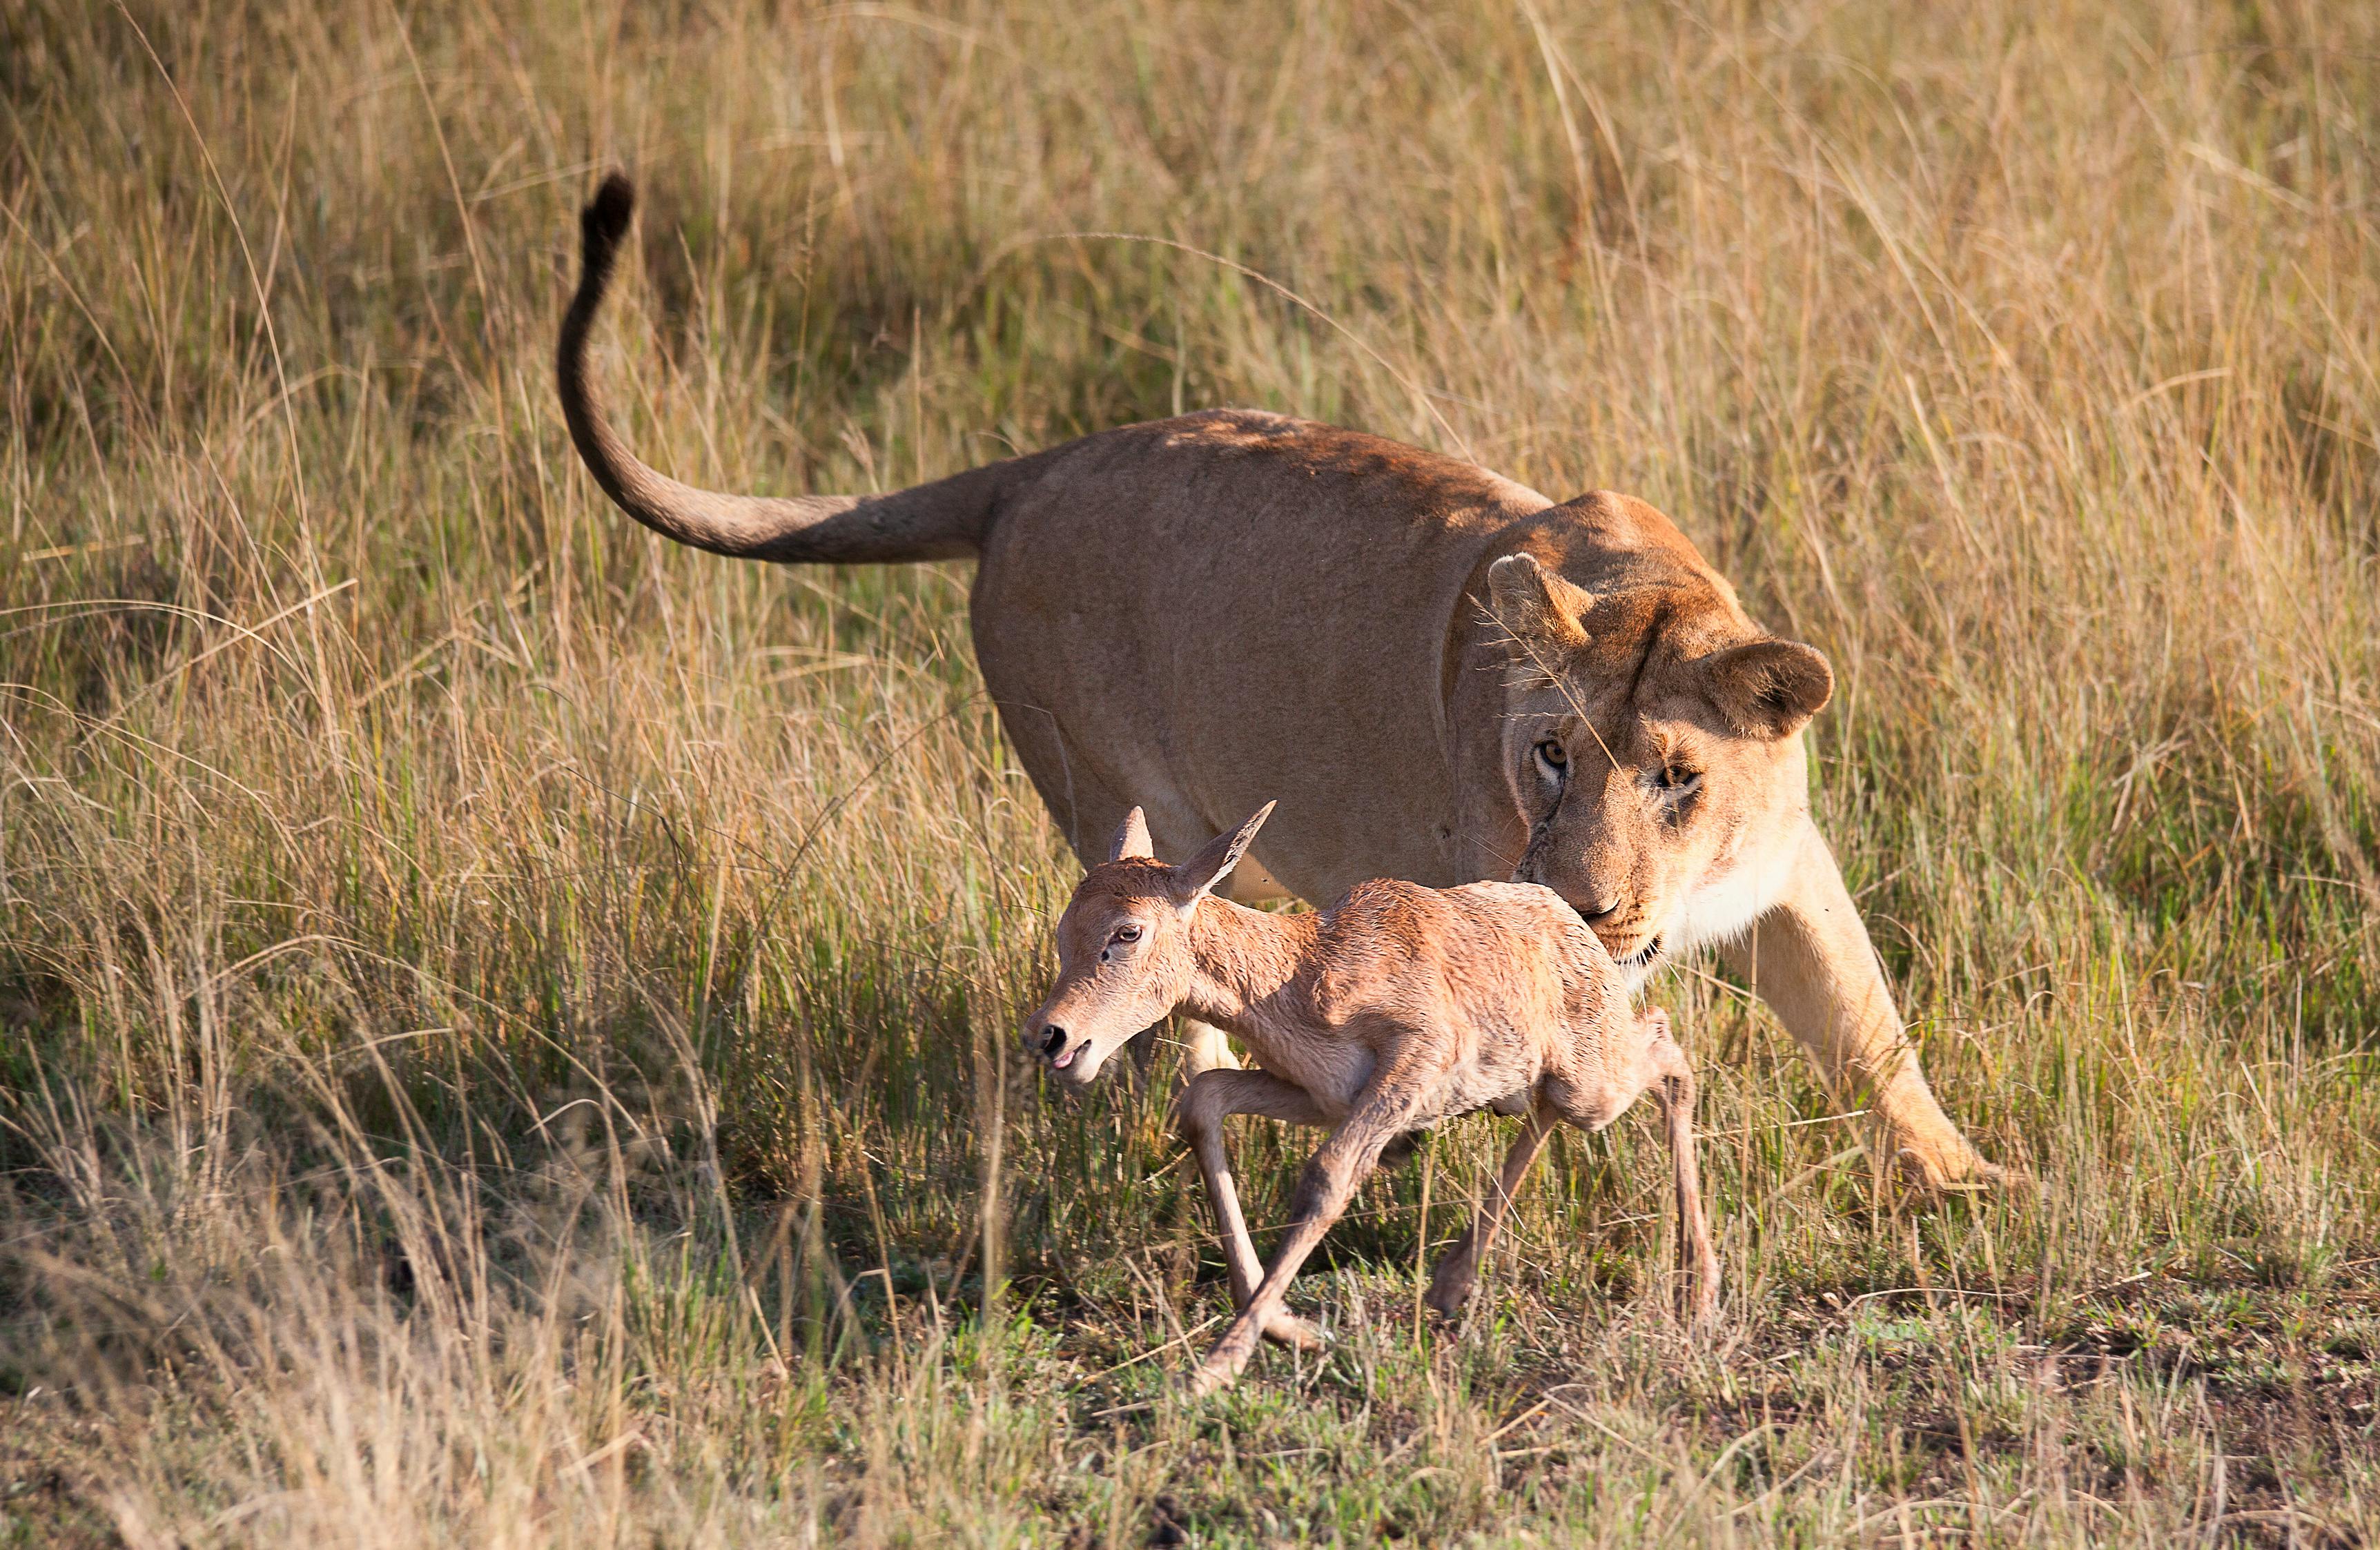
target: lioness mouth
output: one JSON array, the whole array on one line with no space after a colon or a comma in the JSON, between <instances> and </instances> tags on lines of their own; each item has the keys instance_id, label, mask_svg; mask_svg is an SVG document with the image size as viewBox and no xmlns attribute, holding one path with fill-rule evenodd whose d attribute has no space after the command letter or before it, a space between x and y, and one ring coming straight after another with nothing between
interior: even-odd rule
<instances>
[{"instance_id":1,"label":"lioness mouth","mask_svg":"<svg viewBox=\"0 0 2380 1550\"><path fill-rule=\"evenodd\" d=\"M1636 951L1625 957L1615 960L1616 965L1624 970L1633 970L1649 966L1658 956L1662 945L1660 937L1655 936Z\"/></svg>"}]
</instances>

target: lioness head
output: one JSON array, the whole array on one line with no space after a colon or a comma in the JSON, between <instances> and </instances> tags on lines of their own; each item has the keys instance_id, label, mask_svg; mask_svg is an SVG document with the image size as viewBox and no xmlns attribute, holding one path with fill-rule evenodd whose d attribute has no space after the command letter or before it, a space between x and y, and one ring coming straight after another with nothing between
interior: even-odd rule
<instances>
[{"instance_id":1,"label":"lioness head","mask_svg":"<svg viewBox=\"0 0 2380 1550\"><path fill-rule=\"evenodd\" d=\"M1743 615L1729 590L1679 539L1680 563L1645 567L1598 595L1572 583L1529 552L1506 554L1488 567L1488 603L1505 651L1500 768L1526 835L1512 878L1554 888L1584 917L1633 984L1664 954L1743 930L1776 894L1807 811L1806 770L1800 730L1831 697L1832 672L1816 649L1764 636Z\"/></svg>"}]
</instances>

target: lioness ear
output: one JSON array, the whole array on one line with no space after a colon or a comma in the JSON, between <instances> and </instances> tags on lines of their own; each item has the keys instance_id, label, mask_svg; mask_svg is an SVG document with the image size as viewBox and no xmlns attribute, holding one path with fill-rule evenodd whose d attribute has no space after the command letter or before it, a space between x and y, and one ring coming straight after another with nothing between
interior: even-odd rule
<instances>
[{"instance_id":1,"label":"lioness ear","mask_svg":"<svg viewBox=\"0 0 2380 1550\"><path fill-rule=\"evenodd\" d=\"M1546 568L1531 554L1517 552L1500 558L1488 567L1489 600L1491 612L1523 653L1534 657L1548 653L1563 653L1586 645L1590 639L1578 621L1594 606L1595 597Z\"/></svg>"},{"instance_id":2,"label":"lioness ear","mask_svg":"<svg viewBox=\"0 0 2380 1550\"><path fill-rule=\"evenodd\" d=\"M1718 710L1737 731L1756 737L1779 740L1797 732L1830 700L1833 686L1831 670L1824 656L1807 645L1767 639L1722 651L1702 660L1707 692Z\"/></svg>"},{"instance_id":3,"label":"lioness ear","mask_svg":"<svg viewBox=\"0 0 2380 1550\"><path fill-rule=\"evenodd\" d=\"M1179 909L1185 916L1194 910L1197 902L1232 871L1242 858L1276 805L1270 801L1235 829L1217 836L1188 862L1175 869L1176 881L1183 892Z\"/></svg>"},{"instance_id":4,"label":"lioness ear","mask_svg":"<svg viewBox=\"0 0 2380 1550\"><path fill-rule=\"evenodd\" d=\"M1143 810L1135 805L1129 811L1112 840L1109 854L1109 861L1153 857L1153 850Z\"/></svg>"}]
</instances>

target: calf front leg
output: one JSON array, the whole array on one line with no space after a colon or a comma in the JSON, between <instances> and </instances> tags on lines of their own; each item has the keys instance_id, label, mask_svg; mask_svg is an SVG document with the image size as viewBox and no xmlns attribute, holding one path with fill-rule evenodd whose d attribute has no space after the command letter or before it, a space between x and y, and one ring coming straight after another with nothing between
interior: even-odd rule
<instances>
[{"instance_id":1,"label":"calf front leg","mask_svg":"<svg viewBox=\"0 0 2380 1550\"><path fill-rule=\"evenodd\" d=\"M1210 1069L1193 1077L1177 1107L1179 1128L1194 1148L1218 1220L1235 1309L1245 1310L1253 1300L1263 1273L1238 1200L1224 1140L1222 1120L1234 1113L1263 1114L1293 1125L1327 1126L1328 1119L1301 1088L1262 1072ZM1300 1349L1315 1349L1322 1343L1318 1330L1285 1310L1279 1310L1263 1327L1266 1337Z\"/></svg>"},{"instance_id":2,"label":"calf front leg","mask_svg":"<svg viewBox=\"0 0 2380 1550\"><path fill-rule=\"evenodd\" d=\"M1479 1269L1523 1181L1557 1120L1542 1098L1533 1105L1485 1201L1461 1240L1437 1265L1424 1299L1427 1305L1448 1319L1457 1317L1472 1294Z\"/></svg>"},{"instance_id":3,"label":"calf front leg","mask_svg":"<svg viewBox=\"0 0 2380 1550\"><path fill-rule=\"evenodd\" d=\"M1257 1343L1282 1306L1289 1283L1375 1166L1384 1147L1415 1122L1416 1106L1410 1096L1387 1083L1375 1087L1308 1161L1301 1178L1292 1218L1273 1259L1249 1302L1196 1371L1191 1383L1193 1394L1206 1395L1237 1376L1252 1356Z\"/></svg>"}]
</instances>

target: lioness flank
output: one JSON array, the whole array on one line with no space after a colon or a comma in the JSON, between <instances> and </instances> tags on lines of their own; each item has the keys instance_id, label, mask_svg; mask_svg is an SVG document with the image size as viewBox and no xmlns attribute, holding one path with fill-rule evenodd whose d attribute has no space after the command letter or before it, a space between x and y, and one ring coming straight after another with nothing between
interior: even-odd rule
<instances>
[{"instance_id":1,"label":"lioness flank","mask_svg":"<svg viewBox=\"0 0 2380 1550\"><path fill-rule=\"evenodd\" d=\"M1103 862L1080 882L1056 927L1061 974L1025 1033L1061 1083L1087 1086L1120 1043L1177 1010L1236 1035L1257 1057L1262 1070L1208 1070L1192 1078L1176 1108L1217 1212L1238 1316L1197 1370L1193 1387L1206 1393L1238 1375L1263 1335L1304 1346L1316 1337L1283 1307L1288 1284L1391 1143L1450 1118L1488 1109L1525 1121L1475 1223L1437 1268L1427 1300L1448 1317L1461 1310L1515 1191L1557 1120L1598 1132L1652 1089L1665 1106L1692 1309L1698 1321L1717 1310L1718 1267L1700 1195L1693 1133L1695 1079L1661 1011L1632 1014L1626 986L1606 950L1559 896L1539 885L1482 882L1442 890L1390 880L1364 881L1324 913L1275 915L1213 897L1273 810L1270 804L1178 867L1154 860L1143 813L1128 812ZM1330 1132L1306 1166L1272 1264L1260 1274L1222 1142L1224 1117L1249 1112Z\"/></svg>"},{"instance_id":2,"label":"lioness flank","mask_svg":"<svg viewBox=\"0 0 2380 1550\"><path fill-rule=\"evenodd\" d=\"M1803 728L1832 696L1830 666L1815 648L1765 635L1675 526L1640 500L1597 491L1560 503L1476 466L1358 432L1252 411L1219 410L1117 429L886 495L767 497L700 490L655 472L621 443L593 387L586 345L632 212L630 186L615 175L583 213L583 275L560 333L560 399L577 446L600 486L630 515L667 538L724 555L788 563L861 563L977 557L970 623L983 677L1019 757L1075 851L1087 860L1135 805L1160 844L1182 854L1269 794L1290 814L1236 871L1234 895L1327 901L1376 876L1439 887L1483 879L1545 884L1583 915L1633 988L1664 959L1715 946L1778 1013L1841 1101L1866 1110L1884 1151L1923 1185L1954 1189L1996 1176L1936 1102L1830 850L1811 819ZM1220 1034L1193 1025L1194 1067L1232 1063Z\"/></svg>"}]
</instances>

